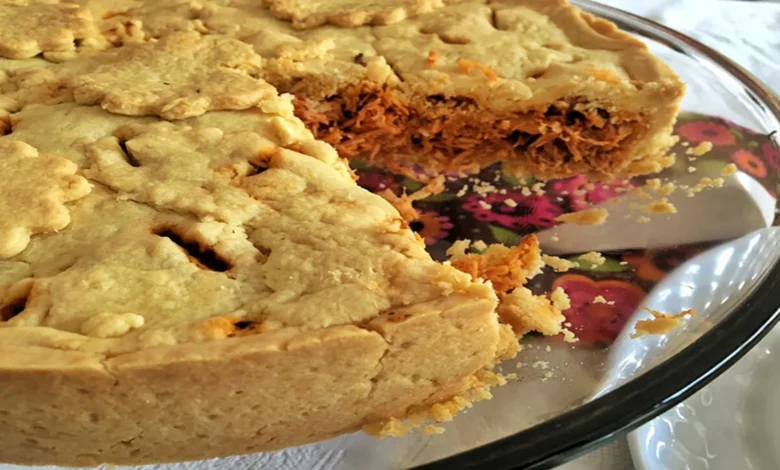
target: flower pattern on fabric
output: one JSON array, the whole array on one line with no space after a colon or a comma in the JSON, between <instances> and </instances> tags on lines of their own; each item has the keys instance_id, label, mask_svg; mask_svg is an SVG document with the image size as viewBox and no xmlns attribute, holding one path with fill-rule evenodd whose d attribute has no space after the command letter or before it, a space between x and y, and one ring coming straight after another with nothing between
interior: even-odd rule
<instances>
[{"instance_id":1,"label":"flower pattern on fabric","mask_svg":"<svg viewBox=\"0 0 780 470\"><path fill-rule=\"evenodd\" d=\"M705 250L711 243L700 244L669 248L627 252L622 255L623 260L632 268L637 279L652 283L656 283L663 279L667 274L688 260Z\"/></svg>"},{"instance_id":2,"label":"flower pattern on fabric","mask_svg":"<svg viewBox=\"0 0 780 470\"><path fill-rule=\"evenodd\" d=\"M582 210L621 195L622 189L643 184L645 178L619 182L589 184L583 176L547 182L545 194L530 193L522 185L529 184L512 175L502 173L499 164L482 170L476 175L448 174L444 192L414 203L420 218L409 225L424 239L429 252L438 260L446 259L446 251L453 241L466 238L491 243L515 244L527 234L554 226L556 217L565 212ZM556 287L563 287L572 300L572 308L564 312L583 345L605 345L612 342L627 320L640 305L644 296L670 271L713 244L700 244L691 246L608 254L607 263L592 270L581 270L564 274L546 270L530 282L537 293L550 292ZM684 141L690 147L701 142L712 142L714 147L700 163L714 163L720 166L733 162L742 171L754 178L774 196L780 188L780 152L766 136L722 119L692 114L681 114L675 131L683 138L671 151L677 154L682 170L693 163L686 161ZM389 189L398 195L403 191L412 192L423 183L409 184L414 175L424 174L418 169L410 169L411 175L395 175L361 162L352 162L359 177L358 184L374 192ZM600 295L609 303L594 303L593 299ZM477 186L483 188L492 186L491 191L475 190Z\"/></svg>"},{"instance_id":3,"label":"flower pattern on fabric","mask_svg":"<svg viewBox=\"0 0 780 470\"><path fill-rule=\"evenodd\" d=\"M780 149L775 147L772 143L766 143L761 146L763 156L770 168L776 172L780 172Z\"/></svg>"},{"instance_id":4,"label":"flower pattern on fabric","mask_svg":"<svg viewBox=\"0 0 780 470\"><path fill-rule=\"evenodd\" d=\"M735 152L730 156L739 169L757 178L764 178L767 176L768 172L767 168L763 161L756 155L748 150L740 149Z\"/></svg>"},{"instance_id":5,"label":"flower pattern on fabric","mask_svg":"<svg viewBox=\"0 0 780 470\"><path fill-rule=\"evenodd\" d=\"M636 276L640 279L655 283L660 281L666 276L666 272L655 264L651 256L644 253L628 253L623 255L623 260L634 269Z\"/></svg>"},{"instance_id":6,"label":"flower pattern on fabric","mask_svg":"<svg viewBox=\"0 0 780 470\"><path fill-rule=\"evenodd\" d=\"M615 198L621 194L620 188L628 188L636 186L635 182L623 180L605 183L590 183L583 174L578 176L556 181L549 184L548 194L557 198L568 200L572 211L578 211L586 209L592 205L599 204L607 200Z\"/></svg>"},{"instance_id":7,"label":"flower pattern on fabric","mask_svg":"<svg viewBox=\"0 0 780 470\"><path fill-rule=\"evenodd\" d=\"M569 328L584 345L603 344L607 345L613 342L623 328L628 319L638 308L646 293L640 286L632 282L617 280L607 280L597 281L585 276L577 274L567 274L556 279L552 286L553 290L560 287L566 292L571 302L571 308L562 312L570 324ZM602 296L607 303L593 302L597 296Z\"/></svg>"},{"instance_id":8,"label":"flower pattern on fabric","mask_svg":"<svg viewBox=\"0 0 780 470\"><path fill-rule=\"evenodd\" d=\"M476 219L483 222L494 222L509 228L525 230L550 227L556 224L556 218L563 213L562 209L545 196L535 195L526 196L519 192L509 191L505 194L494 193L485 195L473 194L469 195L463 205L463 209L473 214ZM512 200L514 204L507 204L506 200Z\"/></svg>"},{"instance_id":9,"label":"flower pattern on fabric","mask_svg":"<svg viewBox=\"0 0 780 470\"><path fill-rule=\"evenodd\" d=\"M697 143L704 142L711 142L713 146L725 146L735 144L735 137L729 129L723 125L712 122L704 121L696 121L680 125L677 132L680 136L689 141Z\"/></svg>"},{"instance_id":10,"label":"flower pattern on fabric","mask_svg":"<svg viewBox=\"0 0 780 470\"><path fill-rule=\"evenodd\" d=\"M431 245L442 239L448 238L450 230L454 227L449 217L440 215L432 211L426 211L418 214L418 219L410 223L410 227L420 235L425 241L426 245Z\"/></svg>"},{"instance_id":11,"label":"flower pattern on fabric","mask_svg":"<svg viewBox=\"0 0 780 470\"><path fill-rule=\"evenodd\" d=\"M399 194L400 185L395 180L393 176L377 172L358 172L358 185L374 193L389 189L395 194Z\"/></svg>"}]
</instances>

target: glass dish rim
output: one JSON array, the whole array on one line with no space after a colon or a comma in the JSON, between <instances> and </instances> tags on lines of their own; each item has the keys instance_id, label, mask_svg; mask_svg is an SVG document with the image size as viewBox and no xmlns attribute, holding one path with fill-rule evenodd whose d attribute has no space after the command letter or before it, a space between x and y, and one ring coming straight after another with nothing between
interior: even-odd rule
<instances>
[{"instance_id":1,"label":"glass dish rim","mask_svg":"<svg viewBox=\"0 0 780 470\"><path fill-rule=\"evenodd\" d=\"M496 441L417 467L421 470L456 469L532 469L551 468L562 464L636 428L679 403L719 376L753 347L780 319L780 260L776 262L747 299L722 321L674 356L629 382L594 400L541 423ZM780 99L754 76L720 53L694 39L651 20L589 0L571 0L578 6L616 23L628 23L647 36L675 49L700 54L733 76L756 98L755 104L780 121ZM768 134L779 144L777 129Z\"/></svg>"}]
</instances>

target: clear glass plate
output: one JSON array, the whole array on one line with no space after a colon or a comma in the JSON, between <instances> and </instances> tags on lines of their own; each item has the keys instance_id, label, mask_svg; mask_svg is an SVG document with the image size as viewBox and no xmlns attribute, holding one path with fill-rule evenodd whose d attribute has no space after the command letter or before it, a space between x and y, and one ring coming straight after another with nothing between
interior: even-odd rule
<instances>
[{"instance_id":1,"label":"clear glass plate","mask_svg":"<svg viewBox=\"0 0 780 470\"><path fill-rule=\"evenodd\" d=\"M578 241L580 253L611 246L605 265L563 273L548 272L534 279L531 287L541 292L562 285L575 303L567 316L582 342L574 346L555 339L532 337L524 339L525 350L515 360L502 364L504 374L515 373L519 378L494 391L494 399L478 403L445 426L447 432L437 437L420 433L379 441L360 433L278 452L179 464L149 466L145 469L173 470L257 468L278 469L489 468L548 468L562 463L636 427L686 398L726 369L757 342L780 317L780 229L774 228L775 198L780 188L780 103L769 91L728 59L689 38L647 20L588 1L576 1L581 8L612 21L647 42L689 84L678 129L681 139L677 165L661 175L682 184L695 184L703 176L718 176L728 161L737 164L741 172L726 178L726 187L676 201L680 214L655 218L638 232L636 218L609 216L612 222L566 239ZM422 202L422 218L414 227L425 237L434 256L440 256L452 240L466 238L514 244L523 234L552 227L558 214L606 201L620 194L619 188L640 184L640 179L591 188L578 178L548 183L544 195L521 190L523 183L492 168L481 173L479 178L506 190L506 194L458 193L465 180L449 180L447 192ZM640 305L669 313L695 308L699 314L666 335L630 339L635 319L647 317ZM358 165L361 185L373 190L415 188L413 182ZM685 151L704 139L716 145L709 154L693 159ZM592 299L599 294L615 304L593 304ZM0 464L0 470L19 470L26 467ZM516 207L499 204L505 199L514 199ZM488 202L492 208L486 211L480 201Z\"/></svg>"}]
</instances>

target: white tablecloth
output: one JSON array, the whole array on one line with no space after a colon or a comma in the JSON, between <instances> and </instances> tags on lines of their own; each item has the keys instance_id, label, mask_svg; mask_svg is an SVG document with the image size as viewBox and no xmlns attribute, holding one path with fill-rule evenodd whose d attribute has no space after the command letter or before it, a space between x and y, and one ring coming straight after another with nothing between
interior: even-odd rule
<instances>
[{"instance_id":1,"label":"white tablecloth","mask_svg":"<svg viewBox=\"0 0 780 470\"><path fill-rule=\"evenodd\" d=\"M773 2L726 1L720 0L602 0L603 3L653 19L690 36L721 52L755 75L780 94L780 3ZM558 468L562 470L634 470L629 448L625 438L621 438Z\"/></svg>"}]
</instances>

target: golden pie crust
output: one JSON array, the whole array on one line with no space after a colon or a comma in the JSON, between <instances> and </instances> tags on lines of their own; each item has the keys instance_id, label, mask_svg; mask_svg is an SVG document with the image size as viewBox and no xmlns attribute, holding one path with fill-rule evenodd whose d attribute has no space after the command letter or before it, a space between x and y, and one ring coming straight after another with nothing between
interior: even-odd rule
<instances>
[{"instance_id":1,"label":"golden pie crust","mask_svg":"<svg viewBox=\"0 0 780 470\"><path fill-rule=\"evenodd\" d=\"M518 351L517 333L560 334L563 315L548 298L534 296L522 286L542 267L537 238L529 237L516 248L491 247L481 256L461 251L447 265L433 261L394 205L358 186L345 158L367 158L394 169L416 164L432 170L470 170L498 161L519 172L543 178L582 173L601 178L653 171L668 164L669 133L682 89L679 80L638 42L563 2L364 1L230 0L203 1L0 0L0 178L0 309L0 461L24 464L92 465L182 461L269 450L312 442L363 428L379 435L396 435L409 415L441 422L503 381L489 370Z\"/></svg>"}]
</instances>

